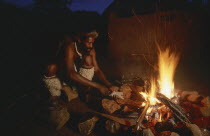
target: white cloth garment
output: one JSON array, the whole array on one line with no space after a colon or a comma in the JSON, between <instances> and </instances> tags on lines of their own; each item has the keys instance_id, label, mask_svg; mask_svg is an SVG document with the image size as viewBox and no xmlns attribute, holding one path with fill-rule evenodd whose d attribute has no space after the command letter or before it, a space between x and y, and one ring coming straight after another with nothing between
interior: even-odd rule
<instances>
[{"instance_id":1,"label":"white cloth garment","mask_svg":"<svg viewBox=\"0 0 210 136\"><path fill-rule=\"evenodd\" d=\"M112 92L109 96L118 98L123 99L124 99L123 94L123 92Z\"/></svg>"},{"instance_id":2,"label":"white cloth garment","mask_svg":"<svg viewBox=\"0 0 210 136\"><path fill-rule=\"evenodd\" d=\"M60 96L61 94L61 92L62 86L60 81L59 78L55 77L57 76L48 77L44 76L43 81L45 84L45 85L48 89L52 97L53 96Z\"/></svg>"},{"instance_id":3,"label":"white cloth garment","mask_svg":"<svg viewBox=\"0 0 210 136\"><path fill-rule=\"evenodd\" d=\"M94 75L94 67L90 68L91 69L83 68L81 67L79 70L80 75L89 80L92 81L92 79ZM75 44L75 48L76 52L78 55L78 57L79 55L81 60L82 58L82 54L78 51L76 41ZM75 70L76 71L77 71L76 67L74 64Z\"/></svg>"},{"instance_id":4,"label":"white cloth garment","mask_svg":"<svg viewBox=\"0 0 210 136\"><path fill-rule=\"evenodd\" d=\"M80 68L79 71L80 75L89 80L92 81L94 74L94 67L93 67L89 69L85 68Z\"/></svg>"}]
</instances>

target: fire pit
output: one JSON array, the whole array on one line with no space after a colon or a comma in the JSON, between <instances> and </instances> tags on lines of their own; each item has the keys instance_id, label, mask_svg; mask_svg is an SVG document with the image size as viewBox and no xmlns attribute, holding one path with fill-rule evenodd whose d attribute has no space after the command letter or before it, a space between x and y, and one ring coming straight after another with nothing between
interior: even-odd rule
<instances>
[{"instance_id":1,"label":"fire pit","mask_svg":"<svg viewBox=\"0 0 210 136\"><path fill-rule=\"evenodd\" d=\"M209 97L205 97L200 95L196 92L180 91L174 89L174 83L173 79L176 67L178 63L179 59L179 55L175 53L170 52L170 49L162 50L159 48L158 63L158 77L153 77L152 75L151 81L144 81L144 85L134 84L133 80L129 83L130 82L125 83L121 83L120 91L124 93L124 99L120 99L110 100L107 99L102 101L103 106L106 112L113 114L121 118L126 115L126 117L119 121L118 119L112 119L121 124L128 127L132 127L132 131L138 135L153 136L172 136L170 135L176 136L180 135L185 136L195 136L210 135L206 127L209 127L210 106ZM110 126L110 123L105 124ZM197 116L197 119L193 118ZM114 133L113 129L111 133ZM129 113L131 114L124 114Z\"/></svg>"}]
</instances>

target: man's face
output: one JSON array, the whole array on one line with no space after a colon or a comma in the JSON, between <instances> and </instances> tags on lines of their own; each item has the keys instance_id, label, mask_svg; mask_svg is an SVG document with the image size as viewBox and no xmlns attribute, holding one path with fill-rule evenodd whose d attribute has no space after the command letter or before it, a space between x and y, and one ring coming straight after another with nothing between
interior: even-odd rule
<instances>
[{"instance_id":1,"label":"man's face","mask_svg":"<svg viewBox=\"0 0 210 136\"><path fill-rule=\"evenodd\" d=\"M95 40L93 37L87 37L83 42L85 51L90 52L93 48L93 44Z\"/></svg>"}]
</instances>

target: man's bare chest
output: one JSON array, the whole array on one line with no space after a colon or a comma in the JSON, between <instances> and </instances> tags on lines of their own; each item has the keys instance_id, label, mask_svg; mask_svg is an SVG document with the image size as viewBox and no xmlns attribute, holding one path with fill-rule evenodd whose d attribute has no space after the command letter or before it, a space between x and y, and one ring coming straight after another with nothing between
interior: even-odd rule
<instances>
[{"instance_id":1,"label":"man's bare chest","mask_svg":"<svg viewBox=\"0 0 210 136\"><path fill-rule=\"evenodd\" d=\"M88 68L88 69L93 67L94 66L93 63L93 57L90 55L83 55L82 57L78 56L75 58L75 63L77 67L79 67Z\"/></svg>"}]
</instances>

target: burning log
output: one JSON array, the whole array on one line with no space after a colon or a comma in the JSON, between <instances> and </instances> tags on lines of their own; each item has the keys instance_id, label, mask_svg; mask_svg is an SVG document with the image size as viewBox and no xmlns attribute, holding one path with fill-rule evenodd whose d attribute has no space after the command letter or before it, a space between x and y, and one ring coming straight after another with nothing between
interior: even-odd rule
<instances>
[{"instance_id":1,"label":"burning log","mask_svg":"<svg viewBox=\"0 0 210 136\"><path fill-rule=\"evenodd\" d=\"M191 123L180 106L179 106L174 103L169 99L162 94L158 94L157 97L160 101L170 108L174 113L175 116L181 121L185 123L187 128L190 129L191 133L192 131L193 136L202 136L200 128L196 125Z\"/></svg>"},{"instance_id":2,"label":"burning log","mask_svg":"<svg viewBox=\"0 0 210 136\"><path fill-rule=\"evenodd\" d=\"M154 136L154 135L150 129L149 128L145 129L145 127L142 123L142 122L145 117L145 116L150 104L150 102L148 101L145 106L142 112L137 121L136 129L137 131L137 135L140 136Z\"/></svg>"},{"instance_id":3,"label":"burning log","mask_svg":"<svg viewBox=\"0 0 210 136\"><path fill-rule=\"evenodd\" d=\"M191 123L187 117L187 116L182 108L178 105L172 102L172 101L162 94L158 93L157 95L157 99L159 100L173 111L174 115L181 121L184 122Z\"/></svg>"},{"instance_id":4,"label":"burning log","mask_svg":"<svg viewBox=\"0 0 210 136\"><path fill-rule=\"evenodd\" d=\"M150 104L149 101L148 101L145 106L142 112L137 121L137 123L136 127L137 131L140 130L142 130L144 127L142 123L143 119L145 118L145 116Z\"/></svg>"}]
</instances>

